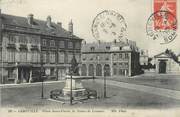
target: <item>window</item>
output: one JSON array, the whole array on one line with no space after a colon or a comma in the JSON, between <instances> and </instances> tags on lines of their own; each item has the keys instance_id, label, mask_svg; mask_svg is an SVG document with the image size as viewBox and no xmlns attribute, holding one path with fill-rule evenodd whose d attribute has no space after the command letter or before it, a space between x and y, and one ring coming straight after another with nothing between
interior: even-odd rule
<instances>
[{"instance_id":1,"label":"window","mask_svg":"<svg viewBox=\"0 0 180 117\"><path fill-rule=\"evenodd\" d=\"M36 51L32 51L31 61L34 63L36 63L40 61L40 56L38 52Z\"/></svg>"},{"instance_id":2,"label":"window","mask_svg":"<svg viewBox=\"0 0 180 117\"><path fill-rule=\"evenodd\" d=\"M61 48L65 48L65 42L63 41L59 41L59 47Z\"/></svg>"},{"instance_id":3,"label":"window","mask_svg":"<svg viewBox=\"0 0 180 117\"><path fill-rule=\"evenodd\" d=\"M85 61L86 59L86 55L84 53L82 56L82 60Z\"/></svg>"},{"instance_id":4,"label":"window","mask_svg":"<svg viewBox=\"0 0 180 117\"><path fill-rule=\"evenodd\" d=\"M20 62L27 62L27 51L21 51L19 52Z\"/></svg>"},{"instance_id":5,"label":"window","mask_svg":"<svg viewBox=\"0 0 180 117\"><path fill-rule=\"evenodd\" d=\"M69 53L68 54L68 63L71 63L71 61L73 57L73 53L71 52Z\"/></svg>"},{"instance_id":6,"label":"window","mask_svg":"<svg viewBox=\"0 0 180 117\"><path fill-rule=\"evenodd\" d=\"M20 35L19 38L19 43L23 44L27 44L27 40L25 36L26 35Z\"/></svg>"},{"instance_id":7,"label":"window","mask_svg":"<svg viewBox=\"0 0 180 117\"><path fill-rule=\"evenodd\" d=\"M59 56L58 60L59 58L58 62L60 63L64 63L65 56L64 52L58 52L58 58Z\"/></svg>"},{"instance_id":8,"label":"window","mask_svg":"<svg viewBox=\"0 0 180 117\"><path fill-rule=\"evenodd\" d=\"M7 56L8 62L15 62L15 50L8 50L7 52Z\"/></svg>"},{"instance_id":9,"label":"window","mask_svg":"<svg viewBox=\"0 0 180 117\"><path fill-rule=\"evenodd\" d=\"M110 50L110 46L106 46L106 50Z\"/></svg>"},{"instance_id":10,"label":"window","mask_svg":"<svg viewBox=\"0 0 180 117\"><path fill-rule=\"evenodd\" d=\"M95 47L90 47L90 50L93 51L95 50Z\"/></svg>"},{"instance_id":11,"label":"window","mask_svg":"<svg viewBox=\"0 0 180 117\"><path fill-rule=\"evenodd\" d=\"M120 59L122 59L122 53L120 53L119 56Z\"/></svg>"},{"instance_id":12,"label":"window","mask_svg":"<svg viewBox=\"0 0 180 117\"><path fill-rule=\"evenodd\" d=\"M81 46L80 42L76 42L75 45L75 49L80 49L81 47Z\"/></svg>"},{"instance_id":13,"label":"window","mask_svg":"<svg viewBox=\"0 0 180 117\"><path fill-rule=\"evenodd\" d=\"M128 53L125 53L125 59L128 59L129 58Z\"/></svg>"},{"instance_id":14,"label":"window","mask_svg":"<svg viewBox=\"0 0 180 117\"><path fill-rule=\"evenodd\" d=\"M115 52L115 54L113 54L113 60L118 60L118 56Z\"/></svg>"},{"instance_id":15,"label":"window","mask_svg":"<svg viewBox=\"0 0 180 117\"><path fill-rule=\"evenodd\" d=\"M119 63L119 67L122 67L122 63Z\"/></svg>"},{"instance_id":16,"label":"window","mask_svg":"<svg viewBox=\"0 0 180 117\"><path fill-rule=\"evenodd\" d=\"M45 63L47 62L47 55L46 51L43 51L42 54L44 64Z\"/></svg>"},{"instance_id":17,"label":"window","mask_svg":"<svg viewBox=\"0 0 180 117\"><path fill-rule=\"evenodd\" d=\"M55 71L54 68L51 68L50 70L50 74L51 76L55 75Z\"/></svg>"},{"instance_id":18,"label":"window","mask_svg":"<svg viewBox=\"0 0 180 117\"><path fill-rule=\"evenodd\" d=\"M53 51L51 52L50 53L50 63L55 63L55 52Z\"/></svg>"},{"instance_id":19,"label":"window","mask_svg":"<svg viewBox=\"0 0 180 117\"><path fill-rule=\"evenodd\" d=\"M113 74L116 75L117 75L117 64L115 62L113 65Z\"/></svg>"},{"instance_id":20,"label":"window","mask_svg":"<svg viewBox=\"0 0 180 117\"><path fill-rule=\"evenodd\" d=\"M55 41L53 40L50 41L50 46L53 47L55 47Z\"/></svg>"},{"instance_id":21,"label":"window","mask_svg":"<svg viewBox=\"0 0 180 117\"><path fill-rule=\"evenodd\" d=\"M75 57L78 63L79 61L80 63L80 53L77 53L76 52Z\"/></svg>"},{"instance_id":22,"label":"window","mask_svg":"<svg viewBox=\"0 0 180 117\"><path fill-rule=\"evenodd\" d=\"M16 43L16 39L13 35L9 35L9 44L15 44Z\"/></svg>"},{"instance_id":23,"label":"window","mask_svg":"<svg viewBox=\"0 0 180 117\"><path fill-rule=\"evenodd\" d=\"M73 42L69 41L68 44L68 48L71 49L73 48Z\"/></svg>"},{"instance_id":24,"label":"window","mask_svg":"<svg viewBox=\"0 0 180 117\"><path fill-rule=\"evenodd\" d=\"M128 63L125 63L125 67L128 67Z\"/></svg>"},{"instance_id":25,"label":"window","mask_svg":"<svg viewBox=\"0 0 180 117\"><path fill-rule=\"evenodd\" d=\"M2 50L0 50L0 62L2 59Z\"/></svg>"},{"instance_id":26,"label":"window","mask_svg":"<svg viewBox=\"0 0 180 117\"><path fill-rule=\"evenodd\" d=\"M46 39L43 39L42 41L42 45L45 46L47 46L47 42Z\"/></svg>"}]
</instances>

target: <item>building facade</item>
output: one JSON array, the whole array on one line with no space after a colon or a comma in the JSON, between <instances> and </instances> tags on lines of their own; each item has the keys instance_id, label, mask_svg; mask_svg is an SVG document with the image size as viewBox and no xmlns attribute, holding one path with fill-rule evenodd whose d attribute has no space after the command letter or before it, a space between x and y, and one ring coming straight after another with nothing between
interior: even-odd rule
<instances>
[{"instance_id":1,"label":"building facade","mask_svg":"<svg viewBox=\"0 0 180 117\"><path fill-rule=\"evenodd\" d=\"M154 56L156 68L156 73L161 74L180 74L180 58L178 61L174 59L173 58L171 54L164 52L163 52L159 54Z\"/></svg>"},{"instance_id":2,"label":"building facade","mask_svg":"<svg viewBox=\"0 0 180 117\"><path fill-rule=\"evenodd\" d=\"M59 80L63 78L68 71L72 57L75 56L78 62L81 63L81 42L83 40L73 34L73 25L72 20L69 24L69 29L68 31L63 28L61 23L55 23L51 21L51 17L49 15L45 21L39 20L34 18L33 14L30 14L26 17L22 17L5 14L0 13L0 46L1 52L0 54L1 58L1 69L0 73L1 83L13 83L34 82L39 81L40 75L42 74L45 76L42 78L49 80Z\"/></svg>"},{"instance_id":3,"label":"building facade","mask_svg":"<svg viewBox=\"0 0 180 117\"><path fill-rule=\"evenodd\" d=\"M135 42L128 40L125 41L127 42L121 42L123 41L117 42L115 39L114 42L100 42L100 41L97 43L88 43L84 42L82 45L82 55L81 60L82 58L81 75L84 76L108 76L112 77L121 76L132 76L138 74L140 70L139 59L139 54L138 49Z\"/></svg>"},{"instance_id":4,"label":"building facade","mask_svg":"<svg viewBox=\"0 0 180 117\"><path fill-rule=\"evenodd\" d=\"M140 65L148 65L148 50L140 50Z\"/></svg>"}]
</instances>

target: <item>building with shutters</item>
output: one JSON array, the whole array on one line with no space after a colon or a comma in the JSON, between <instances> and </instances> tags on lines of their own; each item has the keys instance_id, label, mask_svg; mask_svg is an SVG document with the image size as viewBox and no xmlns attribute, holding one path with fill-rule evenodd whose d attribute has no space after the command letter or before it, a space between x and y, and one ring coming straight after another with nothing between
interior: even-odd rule
<instances>
[{"instance_id":1,"label":"building with shutters","mask_svg":"<svg viewBox=\"0 0 180 117\"><path fill-rule=\"evenodd\" d=\"M33 14L29 14L27 17L23 17L5 14L0 12L0 57L0 64L1 68L0 73L1 83L13 83L34 82L39 81L40 76L40 69L42 64L43 70L42 70L44 77L44 79L49 80L59 80L63 78L68 71L72 57L75 55L76 58L79 63L81 62L81 43L82 39L78 37L73 34L73 24L70 20L69 26L69 30L66 30L63 28L61 23L55 23L51 21L51 17L49 15L46 20L40 20L34 18Z\"/></svg>"},{"instance_id":2,"label":"building with shutters","mask_svg":"<svg viewBox=\"0 0 180 117\"><path fill-rule=\"evenodd\" d=\"M117 42L115 39L114 42L103 42L99 41L96 43L88 43L84 42L82 45L82 55L81 60L82 58L81 75L84 76L104 76L104 75L112 77L121 76L132 76L138 74L140 71L139 56L138 47L137 47L135 42L130 40L123 41Z\"/></svg>"}]
</instances>

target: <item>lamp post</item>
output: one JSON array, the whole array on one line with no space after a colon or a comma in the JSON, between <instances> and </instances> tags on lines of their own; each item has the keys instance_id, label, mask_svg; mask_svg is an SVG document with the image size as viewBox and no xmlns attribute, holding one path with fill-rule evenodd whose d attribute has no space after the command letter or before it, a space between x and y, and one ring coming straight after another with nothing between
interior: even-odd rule
<instances>
[{"instance_id":1,"label":"lamp post","mask_svg":"<svg viewBox=\"0 0 180 117\"><path fill-rule=\"evenodd\" d=\"M72 70L70 68L70 105L72 105Z\"/></svg>"},{"instance_id":2,"label":"lamp post","mask_svg":"<svg viewBox=\"0 0 180 117\"><path fill-rule=\"evenodd\" d=\"M43 59L42 52L39 54L41 54L40 57L40 62L41 66L40 71L40 78L42 83L41 92L41 99L45 98L44 97L44 85L43 81L44 83L44 78L42 77L43 67Z\"/></svg>"},{"instance_id":3,"label":"lamp post","mask_svg":"<svg viewBox=\"0 0 180 117\"><path fill-rule=\"evenodd\" d=\"M104 98L106 98L106 68L105 66L104 77Z\"/></svg>"},{"instance_id":4,"label":"lamp post","mask_svg":"<svg viewBox=\"0 0 180 117\"><path fill-rule=\"evenodd\" d=\"M2 78L1 76L2 79L1 80L2 84L4 84L3 73L3 47L1 47L1 60L2 64L1 68L1 72Z\"/></svg>"}]
</instances>

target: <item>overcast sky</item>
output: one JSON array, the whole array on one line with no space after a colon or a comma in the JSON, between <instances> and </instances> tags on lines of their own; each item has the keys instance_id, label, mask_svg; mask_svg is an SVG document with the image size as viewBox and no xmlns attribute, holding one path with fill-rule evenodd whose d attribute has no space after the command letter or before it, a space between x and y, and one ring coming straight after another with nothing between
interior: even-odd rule
<instances>
[{"instance_id":1,"label":"overcast sky","mask_svg":"<svg viewBox=\"0 0 180 117\"><path fill-rule=\"evenodd\" d=\"M92 35L91 28L92 22L96 15L104 10L114 10L120 14L124 17L127 24L127 34L128 39L136 41L138 46L143 49L148 49L150 55L152 56L159 53L163 51L167 48L171 49L177 53L180 53L180 39L179 35L178 35L174 41L168 44L160 45L159 42L149 39L146 33L146 24L148 17L152 14L153 10L152 11L153 1L151 0L0 0L0 7L3 13L21 16L26 17L30 13L34 14L34 17L38 19L45 20L48 15L51 15L53 22L62 22L63 27L66 29L71 18L74 24L74 34L84 39L88 42L96 41ZM178 15L176 19L180 19ZM177 33L180 34L178 29ZM178 24L178 28L180 27Z\"/></svg>"}]
</instances>

